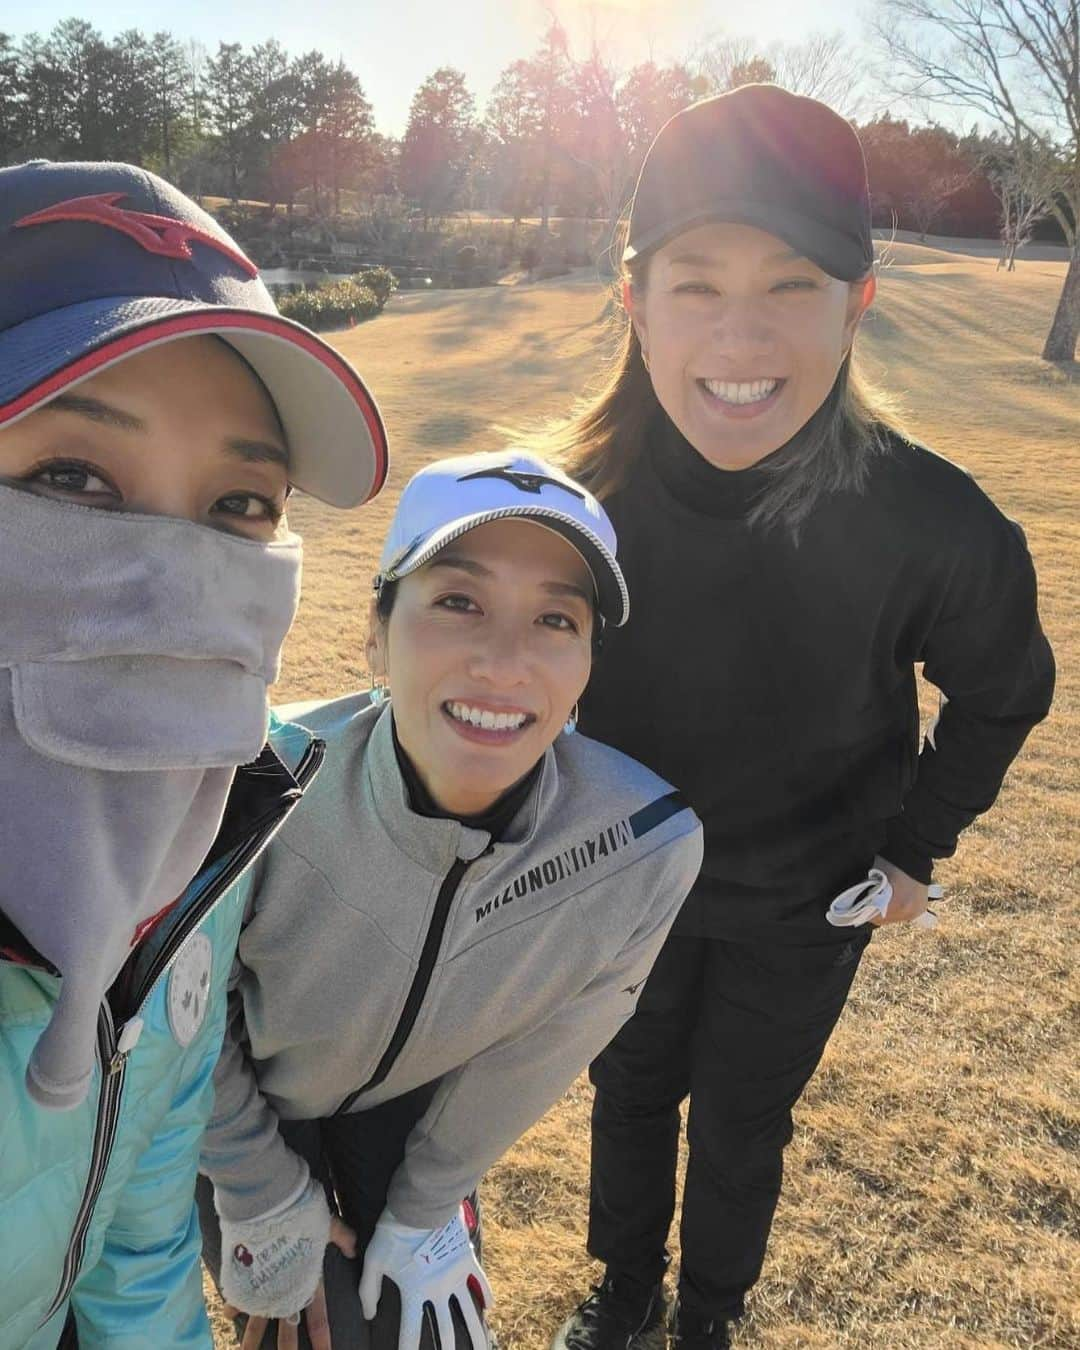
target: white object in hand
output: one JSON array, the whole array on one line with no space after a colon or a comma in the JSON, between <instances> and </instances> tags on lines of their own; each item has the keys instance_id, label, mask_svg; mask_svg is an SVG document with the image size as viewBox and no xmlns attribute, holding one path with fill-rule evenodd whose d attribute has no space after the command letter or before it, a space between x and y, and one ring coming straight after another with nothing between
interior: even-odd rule
<instances>
[{"instance_id":1,"label":"white object in hand","mask_svg":"<svg viewBox=\"0 0 1080 1350\"><path fill-rule=\"evenodd\" d=\"M419 1350L425 1302L432 1305L443 1350L453 1350L455 1339L450 1300L454 1296L469 1333L473 1350L486 1350L487 1336L470 1285L478 1286L485 1308L494 1302L486 1276L475 1255L461 1209L441 1230L418 1229L399 1223L388 1209L384 1209L364 1254L359 1291L364 1317L369 1321L375 1318L384 1276L394 1280L402 1296L398 1350Z\"/></svg>"},{"instance_id":2,"label":"white object in hand","mask_svg":"<svg viewBox=\"0 0 1080 1350\"><path fill-rule=\"evenodd\" d=\"M871 868L865 881L856 884L837 895L831 903L826 913L828 923L839 927L860 926L876 918L884 918L893 894L891 884L886 874L877 868ZM916 926L928 929L937 927L938 916L928 909L911 921ZM931 884L928 889L928 898L932 900L940 899L944 890L940 884Z\"/></svg>"},{"instance_id":3,"label":"white object in hand","mask_svg":"<svg viewBox=\"0 0 1080 1350\"><path fill-rule=\"evenodd\" d=\"M322 1186L310 1179L298 1196L262 1217L240 1222L221 1219L222 1256L221 1291L226 1302L251 1315L295 1321L311 1301L322 1277L325 1250L329 1240L331 1216Z\"/></svg>"}]
</instances>

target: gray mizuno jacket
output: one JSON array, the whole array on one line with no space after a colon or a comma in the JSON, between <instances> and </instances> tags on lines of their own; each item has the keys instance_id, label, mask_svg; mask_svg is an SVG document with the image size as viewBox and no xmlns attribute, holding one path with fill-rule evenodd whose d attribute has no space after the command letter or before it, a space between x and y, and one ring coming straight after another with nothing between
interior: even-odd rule
<instances>
[{"instance_id":1,"label":"gray mizuno jacket","mask_svg":"<svg viewBox=\"0 0 1080 1350\"><path fill-rule=\"evenodd\" d=\"M367 1109L438 1079L438 1092L409 1138L404 1159L392 1180L387 1204L399 1221L418 1227L441 1227L494 1161L557 1100L633 1011L646 976L701 864L700 821L668 784L622 754L580 735L563 737L547 752L538 782L499 843L455 821L422 817L411 811L394 750L389 708L373 709L362 695L280 712L327 744L322 771L255 870L233 980L224 1050L215 1075L216 1100L199 1166L213 1179L222 1215L235 1220L258 1217L297 1194L308 1172L279 1136L278 1119L308 1119Z\"/></svg>"}]
</instances>

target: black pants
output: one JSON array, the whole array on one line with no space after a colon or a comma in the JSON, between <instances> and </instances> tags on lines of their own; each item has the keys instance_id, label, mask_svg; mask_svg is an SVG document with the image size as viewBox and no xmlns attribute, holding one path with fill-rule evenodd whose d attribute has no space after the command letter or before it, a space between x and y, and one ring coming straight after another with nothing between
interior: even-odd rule
<instances>
[{"instance_id":1,"label":"black pants","mask_svg":"<svg viewBox=\"0 0 1080 1350\"><path fill-rule=\"evenodd\" d=\"M840 1014L871 930L865 927L849 939L802 947L679 936L668 939L646 984L636 1012L590 1068L596 1091L593 1111L589 1252L609 1266L650 1284L659 1281L667 1264L665 1245L674 1210L680 1103L689 1095L688 1168L683 1199L679 1293L683 1306L700 1316L733 1319L742 1314L744 1295L759 1276L782 1179L782 1153L792 1136L791 1111L813 1073Z\"/></svg>"},{"instance_id":2,"label":"black pants","mask_svg":"<svg viewBox=\"0 0 1080 1350\"><path fill-rule=\"evenodd\" d=\"M281 1131L287 1145L306 1159L314 1176L326 1186L332 1209L336 1208L357 1235L358 1259L351 1261L330 1244L324 1260L324 1284L333 1343L362 1350L397 1350L399 1304L396 1288L385 1280L376 1320L369 1325L363 1319L358 1292L363 1253L385 1204L390 1181L404 1154L405 1142L414 1124L425 1113L438 1084L432 1083L370 1110L322 1120L282 1122ZM203 1236L203 1260L220 1290L221 1236L209 1179L198 1177L197 1197ZM470 1350L472 1343L457 1309L453 1312L459 1350ZM480 1211L475 1195L470 1198L477 1223L472 1239L479 1258L481 1250ZM420 1350L435 1350L437 1339L432 1323L427 1322ZM262 1343L263 1350L277 1350L276 1323L271 1323ZM311 1349L302 1323L299 1338L301 1350Z\"/></svg>"}]
</instances>

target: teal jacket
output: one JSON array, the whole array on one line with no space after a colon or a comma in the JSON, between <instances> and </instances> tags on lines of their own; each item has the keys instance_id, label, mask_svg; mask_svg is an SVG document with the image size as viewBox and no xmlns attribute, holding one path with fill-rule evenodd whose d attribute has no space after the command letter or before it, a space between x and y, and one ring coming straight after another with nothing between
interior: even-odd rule
<instances>
[{"instance_id":1,"label":"teal jacket","mask_svg":"<svg viewBox=\"0 0 1080 1350\"><path fill-rule=\"evenodd\" d=\"M23 1087L27 1063L59 992L60 978L0 914L0 1332L0 1350L54 1350L70 1315L76 1324L80 1350L210 1350L212 1339L201 1290L199 1225L193 1201L199 1144L213 1101L213 1071L224 1033L227 984L242 919L241 879L283 822L321 762L323 746L300 727L274 722L269 745L255 764L238 771L216 846L178 904L136 950L99 1011L97 1068L87 1101L69 1112L50 1112L34 1104Z\"/></svg>"}]
</instances>

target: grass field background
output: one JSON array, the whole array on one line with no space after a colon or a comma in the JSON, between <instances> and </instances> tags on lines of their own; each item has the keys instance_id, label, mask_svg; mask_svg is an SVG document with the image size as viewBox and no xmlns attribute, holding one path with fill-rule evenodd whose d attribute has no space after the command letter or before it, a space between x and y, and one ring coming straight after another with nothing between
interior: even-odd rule
<instances>
[{"instance_id":1,"label":"grass field background","mask_svg":"<svg viewBox=\"0 0 1080 1350\"><path fill-rule=\"evenodd\" d=\"M949 892L936 933L888 929L870 947L837 1033L801 1105L767 1265L737 1339L741 1347L884 1350L1080 1346L1080 1088L1076 900L1078 760L1077 611L1080 514L1080 367L1050 367L1037 358L1064 276L1060 261L1022 261L1012 275L995 271L993 258L899 241L886 249L878 300L860 339L863 368L897 399L906 429L971 471L1002 508L1023 522L1038 567L1044 623L1059 660L1059 690L1052 718L1034 732L993 813L966 833L958 857L938 870ZM371 382L390 427L394 466L389 487L374 505L346 516L300 500L291 518L306 540L304 602L288 651L278 699L338 695L363 683L367 602L379 545L402 485L421 464L445 454L498 447L505 439L494 427L562 414L585 387L611 340L609 296L594 280L397 297L377 321L332 339ZM584 1077L491 1173L486 1183L487 1267L498 1300L492 1318L504 1350L539 1350L597 1273L584 1255L590 1090ZM216 1318L220 1346L232 1344L230 1331Z\"/></svg>"}]
</instances>

